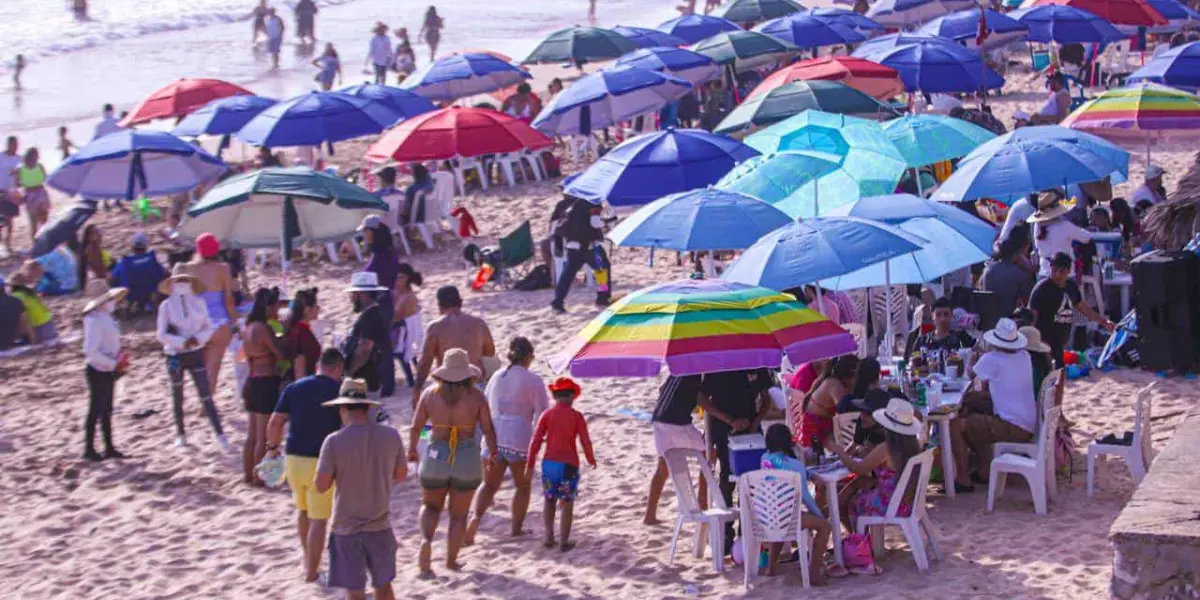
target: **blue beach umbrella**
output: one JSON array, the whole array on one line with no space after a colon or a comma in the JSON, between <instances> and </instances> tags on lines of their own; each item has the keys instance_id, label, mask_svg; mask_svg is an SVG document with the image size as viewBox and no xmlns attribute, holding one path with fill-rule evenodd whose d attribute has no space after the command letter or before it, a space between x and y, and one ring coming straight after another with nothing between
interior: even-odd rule
<instances>
[{"instance_id":1,"label":"blue beach umbrella","mask_svg":"<svg viewBox=\"0 0 1200 600\"><path fill-rule=\"evenodd\" d=\"M965 156L984 143L996 137L991 131L963 120L941 115L924 114L907 116L881 123L884 133L897 149L909 167L915 168Z\"/></svg>"},{"instance_id":2,"label":"blue beach umbrella","mask_svg":"<svg viewBox=\"0 0 1200 600\"><path fill-rule=\"evenodd\" d=\"M1163 84L1193 92L1200 90L1200 42L1190 42L1166 51L1149 61L1128 78L1128 83L1151 82Z\"/></svg>"},{"instance_id":3,"label":"blue beach umbrella","mask_svg":"<svg viewBox=\"0 0 1200 600\"><path fill-rule=\"evenodd\" d=\"M616 26L612 30L632 41L642 48L648 48L661 46L668 47L677 47L687 45L687 41L671 34L655 29L627 26Z\"/></svg>"},{"instance_id":4,"label":"blue beach umbrella","mask_svg":"<svg viewBox=\"0 0 1200 600\"><path fill-rule=\"evenodd\" d=\"M957 10L970 7L976 4L971 0L878 0L868 9L866 16L887 27L902 27L919 24Z\"/></svg>"},{"instance_id":5,"label":"blue beach umbrella","mask_svg":"<svg viewBox=\"0 0 1200 600\"><path fill-rule=\"evenodd\" d=\"M657 111L667 104L690 92L692 85L685 80L660 72L629 66L613 66L583 77L564 91L558 94L545 106L532 123L533 127L549 135L568 135L588 132Z\"/></svg>"},{"instance_id":6,"label":"blue beach umbrella","mask_svg":"<svg viewBox=\"0 0 1200 600\"><path fill-rule=\"evenodd\" d=\"M898 178L906 167L905 159L886 135L878 122L815 110L808 110L746 137L745 143L763 153L799 150L806 150L826 153L846 158L841 165L846 169L849 162L862 162L865 170L881 175L893 172Z\"/></svg>"},{"instance_id":7,"label":"blue beach umbrella","mask_svg":"<svg viewBox=\"0 0 1200 600\"><path fill-rule=\"evenodd\" d=\"M863 31L881 31L886 28L874 20L848 9L832 7L810 9L807 14L824 18L831 21Z\"/></svg>"},{"instance_id":8,"label":"blue beach umbrella","mask_svg":"<svg viewBox=\"0 0 1200 600\"><path fill-rule=\"evenodd\" d=\"M984 143L962 159L954 173L940 186L932 199L945 202L990 198L1006 203L1040 191L1112 177L1113 184L1124 182L1128 174L1129 153L1117 146L1094 135L1057 126L1038 126L1019 129Z\"/></svg>"},{"instance_id":9,"label":"blue beach umbrella","mask_svg":"<svg viewBox=\"0 0 1200 600\"><path fill-rule=\"evenodd\" d=\"M519 83L532 77L526 70L492 55L483 53L468 53L445 56L413 72L400 83L401 88L429 100L440 101L450 101L469 96L491 92Z\"/></svg>"},{"instance_id":10,"label":"blue beach umbrella","mask_svg":"<svg viewBox=\"0 0 1200 600\"><path fill-rule=\"evenodd\" d=\"M324 143L332 143L378 133L395 123L396 115L392 110L375 101L336 92L310 92L310 93L277 103L259 114L234 135L242 142L271 148L277 147L318 146Z\"/></svg>"},{"instance_id":11,"label":"blue beach umbrella","mask_svg":"<svg viewBox=\"0 0 1200 600\"><path fill-rule=\"evenodd\" d=\"M630 66L668 73L697 85L716 78L720 76L720 68L710 57L682 48L659 46L658 47L644 48L624 55L615 61L615 66Z\"/></svg>"},{"instance_id":12,"label":"blue beach umbrella","mask_svg":"<svg viewBox=\"0 0 1200 600\"><path fill-rule=\"evenodd\" d=\"M754 197L709 187L667 195L643 207L616 226L607 236L619 246L688 251L740 250L751 246L766 234L790 223L792 219L776 208Z\"/></svg>"},{"instance_id":13,"label":"blue beach umbrella","mask_svg":"<svg viewBox=\"0 0 1200 600\"><path fill-rule=\"evenodd\" d=\"M340 89L336 92L374 102L392 111L397 117L396 122L428 112L436 110L436 106L429 99L410 91L395 87L370 83L364 83Z\"/></svg>"},{"instance_id":14,"label":"blue beach umbrella","mask_svg":"<svg viewBox=\"0 0 1200 600\"><path fill-rule=\"evenodd\" d=\"M834 19L803 13L797 13L760 24L755 30L772 36L801 48L814 48L833 45L854 44L864 41L867 37L852 27L840 23Z\"/></svg>"},{"instance_id":15,"label":"blue beach umbrella","mask_svg":"<svg viewBox=\"0 0 1200 600\"><path fill-rule=\"evenodd\" d=\"M553 32L540 42L523 62L523 64L572 62L578 65L586 62L613 59L639 48L636 43L614 31L605 28L575 26Z\"/></svg>"},{"instance_id":16,"label":"blue beach umbrella","mask_svg":"<svg viewBox=\"0 0 1200 600\"><path fill-rule=\"evenodd\" d=\"M977 47L975 41L978 35L981 10L974 8L954 12L928 22L917 30L918 34L937 36L966 43L968 47ZM999 48L1021 38L1028 30L1028 26L992 9L985 9L986 25L989 35L983 44L984 49Z\"/></svg>"},{"instance_id":17,"label":"blue beach umbrella","mask_svg":"<svg viewBox=\"0 0 1200 600\"><path fill-rule=\"evenodd\" d=\"M874 39L857 48L852 56L873 61L897 69L907 91L923 91L928 93L949 92L969 92L1003 87L1004 79L1000 74L983 64L978 54L944 38L916 35L894 34Z\"/></svg>"},{"instance_id":18,"label":"blue beach umbrella","mask_svg":"<svg viewBox=\"0 0 1200 600\"><path fill-rule=\"evenodd\" d=\"M1010 17L1027 26L1030 30L1026 38L1030 41L1043 43L1056 42L1061 44L1078 43L1101 43L1122 40L1125 36L1106 20L1086 10L1064 5L1041 5L1009 12Z\"/></svg>"},{"instance_id":19,"label":"blue beach umbrella","mask_svg":"<svg viewBox=\"0 0 1200 600\"><path fill-rule=\"evenodd\" d=\"M273 99L250 95L241 95L217 99L185 117L171 132L180 137L198 137L204 135L225 135L235 133L258 114L275 103Z\"/></svg>"},{"instance_id":20,"label":"blue beach umbrella","mask_svg":"<svg viewBox=\"0 0 1200 600\"><path fill-rule=\"evenodd\" d=\"M863 172L855 165L843 166L845 158L837 155L813 151L786 151L749 159L740 164L719 180L715 187L748 194L772 204L793 218L812 218L831 208L851 203L862 197L894 193L903 171L883 173Z\"/></svg>"},{"instance_id":21,"label":"blue beach umbrella","mask_svg":"<svg viewBox=\"0 0 1200 600\"><path fill-rule=\"evenodd\" d=\"M738 163L758 155L757 151L733 139L701 130L673 128L632 138L619 145L564 186L565 193L597 203L606 202L614 206L635 206L647 204L665 195L706 187L714 183Z\"/></svg>"},{"instance_id":22,"label":"blue beach umbrella","mask_svg":"<svg viewBox=\"0 0 1200 600\"><path fill-rule=\"evenodd\" d=\"M759 22L784 16L805 10L804 6L791 0L733 0L721 10L720 17L735 23L744 23Z\"/></svg>"},{"instance_id":23,"label":"blue beach umbrella","mask_svg":"<svg viewBox=\"0 0 1200 600\"><path fill-rule=\"evenodd\" d=\"M664 22L658 25L656 29L685 40L688 44L693 44L722 32L728 32L737 31L741 29L737 24L715 16L696 14L687 14Z\"/></svg>"},{"instance_id":24,"label":"blue beach umbrella","mask_svg":"<svg viewBox=\"0 0 1200 600\"><path fill-rule=\"evenodd\" d=\"M798 49L789 43L759 32L742 30L735 32L720 33L695 44L692 49L701 54L708 56L720 65L732 65L735 70L739 72L755 68L771 62L790 52L794 52Z\"/></svg>"},{"instance_id":25,"label":"blue beach umbrella","mask_svg":"<svg viewBox=\"0 0 1200 600\"><path fill-rule=\"evenodd\" d=\"M93 199L121 199L132 200L141 196L164 196L189 191L198 186L215 180L227 171L226 165L218 158L198 147L164 131L144 131L125 129L93 140L63 162L47 179L47 185L63 192Z\"/></svg>"}]
</instances>

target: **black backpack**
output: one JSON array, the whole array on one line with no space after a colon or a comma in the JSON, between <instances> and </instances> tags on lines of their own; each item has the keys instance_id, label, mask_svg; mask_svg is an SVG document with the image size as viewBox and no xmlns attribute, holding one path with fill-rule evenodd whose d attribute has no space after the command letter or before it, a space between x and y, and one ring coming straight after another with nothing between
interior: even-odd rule
<instances>
[{"instance_id":1,"label":"black backpack","mask_svg":"<svg viewBox=\"0 0 1200 600\"><path fill-rule=\"evenodd\" d=\"M552 288L552 281L549 267L545 265L537 265L522 279L514 285L514 289L520 291L531 291Z\"/></svg>"}]
</instances>

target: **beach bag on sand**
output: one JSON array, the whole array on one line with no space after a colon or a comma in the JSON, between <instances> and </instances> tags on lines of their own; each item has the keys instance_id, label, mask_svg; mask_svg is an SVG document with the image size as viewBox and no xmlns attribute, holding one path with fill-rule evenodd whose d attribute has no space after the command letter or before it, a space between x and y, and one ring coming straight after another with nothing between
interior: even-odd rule
<instances>
[{"instance_id":1,"label":"beach bag on sand","mask_svg":"<svg viewBox=\"0 0 1200 600\"><path fill-rule=\"evenodd\" d=\"M1054 439L1054 451L1056 476L1065 477L1068 482L1073 482L1073 464L1076 445L1074 441L1069 427L1060 424L1056 432Z\"/></svg>"},{"instance_id":2,"label":"beach bag on sand","mask_svg":"<svg viewBox=\"0 0 1200 600\"><path fill-rule=\"evenodd\" d=\"M874 570L875 565L872 552L870 535L854 533L847 536L842 540L844 561L846 569L858 569L870 571Z\"/></svg>"},{"instance_id":3,"label":"beach bag on sand","mask_svg":"<svg viewBox=\"0 0 1200 600\"><path fill-rule=\"evenodd\" d=\"M544 265L537 265L525 277L515 284L514 289L521 291L534 291L544 289L548 289L552 287L551 274L548 266Z\"/></svg>"}]
</instances>

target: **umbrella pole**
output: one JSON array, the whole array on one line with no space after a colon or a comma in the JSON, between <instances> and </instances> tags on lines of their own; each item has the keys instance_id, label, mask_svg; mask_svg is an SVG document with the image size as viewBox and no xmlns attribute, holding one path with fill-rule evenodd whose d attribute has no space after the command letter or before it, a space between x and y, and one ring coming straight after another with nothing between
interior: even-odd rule
<instances>
[{"instance_id":1,"label":"umbrella pole","mask_svg":"<svg viewBox=\"0 0 1200 600\"><path fill-rule=\"evenodd\" d=\"M913 171L917 189L919 197L924 198L924 193L920 176L920 167L914 167Z\"/></svg>"},{"instance_id":2,"label":"umbrella pole","mask_svg":"<svg viewBox=\"0 0 1200 600\"><path fill-rule=\"evenodd\" d=\"M886 318L887 322L886 331L887 336L884 344L884 348L886 353L883 364L892 364L894 353L894 338L893 323L894 319L892 318L893 306L891 290L890 269L890 260L885 262L885 288L886 300L885 304L887 313Z\"/></svg>"}]
</instances>

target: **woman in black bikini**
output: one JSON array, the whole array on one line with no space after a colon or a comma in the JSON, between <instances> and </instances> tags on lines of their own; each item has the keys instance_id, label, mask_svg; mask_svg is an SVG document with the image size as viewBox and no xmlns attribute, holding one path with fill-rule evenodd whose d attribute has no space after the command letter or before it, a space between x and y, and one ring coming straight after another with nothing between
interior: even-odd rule
<instances>
[{"instance_id":1,"label":"woman in black bikini","mask_svg":"<svg viewBox=\"0 0 1200 600\"><path fill-rule=\"evenodd\" d=\"M438 14L434 6L430 6L426 13L424 22L419 37L425 40L430 49L430 62L436 59L437 50L440 40L440 33L444 26L444 21Z\"/></svg>"}]
</instances>

